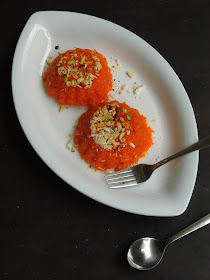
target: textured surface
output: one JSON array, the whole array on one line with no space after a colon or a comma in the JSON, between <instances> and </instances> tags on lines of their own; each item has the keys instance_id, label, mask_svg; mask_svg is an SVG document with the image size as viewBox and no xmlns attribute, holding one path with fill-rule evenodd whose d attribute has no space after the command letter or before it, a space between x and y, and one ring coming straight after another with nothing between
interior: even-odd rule
<instances>
[{"instance_id":1,"label":"textured surface","mask_svg":"<svg viewBox=\"0 0 210 280\"><path fill-rule=\"evenodd\" d=\"M1 46L1 75L4 79L1 98L0 123L1 136L0 141L1 173L0 202L0 220L1 224L0 235L1 244L0 259L0 279L107 279L138 279L175 280L179 278L208 280L210 273L210 241L209 237L210 225L170 245L160 265L152 271L142 272L135 270L129 266L126 260L126 255L129 244L139 237L149 236L163 238L169 236L210 212L209 200L210 196L210 186L208 180L210 169L210 150L201 151L198 176L192 199L185 213L180 216L172 218L157 218L134 215L119 211L100 204L84 196L67 185L50 170L38 157L28 142L17 119L13 104L10 81L12 59L16 44L21 31L30 15L36 11L43 10L64 10L75 11L90 14L110 20L132 31L144 39L160 52L176 71L183 83L191 100L195 112L200 138L210 133L210 65L210 54L209 50L210 36L209 26L210 22L210 6L209 1L157 1L153 0L131 1L78 1L30 1L30 5L26 6L24 1L13 0L12 5L9 1L2 4L1 29L3 39Z\"/></svg>"}]
</instances>

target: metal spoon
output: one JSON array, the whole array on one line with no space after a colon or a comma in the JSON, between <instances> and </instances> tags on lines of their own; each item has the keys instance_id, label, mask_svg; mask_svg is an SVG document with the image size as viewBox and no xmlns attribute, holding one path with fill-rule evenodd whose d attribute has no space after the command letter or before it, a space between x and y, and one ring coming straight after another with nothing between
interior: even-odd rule
<instances>
[{"instance_id":1,"label":"metal spoon","mask_svg":"<svg viewBox=\"0 0 210 280\"><path fill-rule=\"evenodd\" d=\"M194 231L210 223L210 214L208 214L196 222L169 238L164 240L160 240L148 237L139 239L134 242L130 247L127 254L127 259L130 265L135 268L141 270L148 270L153 268L159 264L162 258L166 248L169 244Z\"/></svg>"}]
</instances>

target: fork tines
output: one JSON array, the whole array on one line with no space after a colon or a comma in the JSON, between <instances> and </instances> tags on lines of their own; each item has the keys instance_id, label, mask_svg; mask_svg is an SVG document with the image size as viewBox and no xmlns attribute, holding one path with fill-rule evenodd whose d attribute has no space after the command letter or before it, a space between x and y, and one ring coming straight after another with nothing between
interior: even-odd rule
<instances>
[{"instance_id":1,"label":"fork tines","mask_svg":"<svg viewBox=\"0 0 210 280\"><path fill-rule=\"evenodd\" d=\"M105 175L105 177L109 186L109 188L123 188L137 185L137 182L132 168L127 169L123 170L113 173L112 173Z\"/></svg>"}]
</instances>

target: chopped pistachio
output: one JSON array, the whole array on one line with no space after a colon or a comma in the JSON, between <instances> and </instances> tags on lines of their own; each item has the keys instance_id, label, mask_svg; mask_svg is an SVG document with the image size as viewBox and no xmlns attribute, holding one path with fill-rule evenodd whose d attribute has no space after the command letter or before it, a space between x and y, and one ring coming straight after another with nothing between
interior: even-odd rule
<instances>
[{"instance_id":1,"label":"chopped pistachio","mask_svg":"<svg viewBox=\"0 0 210 280\"><path fill-rule=\"evenodd\" d=\"M132 117L130 116L132 115L128 114L127 113L126 118L130 121Z\"/></svg>"},{"instance_id":2,"label":"chopped pistachio","mask_svg":"<svg viewBox=\"0 0 210 280\"><path fill-rule=\"evenodd\" d=\"M75 61L73 60L71 60L67 62L67 64L72 65L76 64L75 63Z\"/></svg>"},{"instance_id":3,"label":"chopped pistachio","mask_svg":"<svg viewBox=\"0 0 210 280\"><path fill-rule=\"evenodd\" d=\"M63 80L66 84L67 83L68 79L66 75L63 76Z\"/></svg>"}]
</instances>

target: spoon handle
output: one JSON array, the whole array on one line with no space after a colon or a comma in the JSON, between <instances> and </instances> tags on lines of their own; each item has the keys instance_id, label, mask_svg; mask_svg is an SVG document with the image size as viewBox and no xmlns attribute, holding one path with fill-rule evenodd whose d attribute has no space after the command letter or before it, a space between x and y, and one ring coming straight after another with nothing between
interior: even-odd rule
<instances>
[{"instance_id":1,"label":"spoon handle","mask_svg":"<svg viewBox=\"0 0 210 280\"><path fill-rule=\"evenodd\" d=\"M168 239L168 244L169 244L194 231L200 228L209 224L210 222L210 214L208 214L202 218L186 228L169 238Z\"/></svg>"},{"instance_id":2,"label":"spoon handle","mask_svg":"<svg viewBox=\"0 0 210 280\"><path fill-rule=\"evenodd\" d=\"M159 167L169 162L170 161L175 159L179 157L192 152L197 150L201 150L202 149L210 146L210 135L204 138L192 145L179 152L160 161L153 165L153 170L154 170Z\"/></svg>"}]
</instances>

